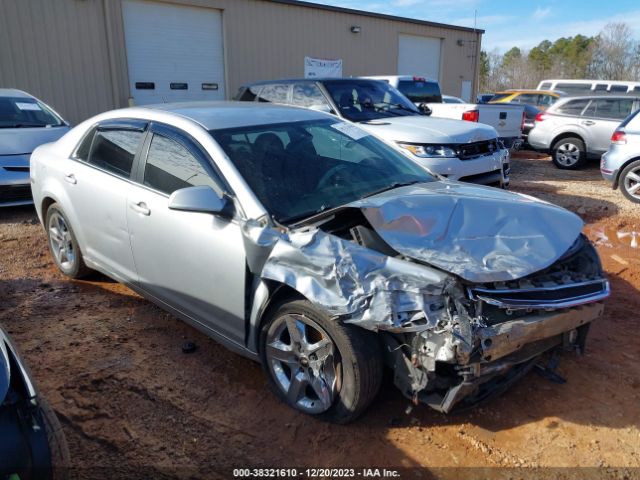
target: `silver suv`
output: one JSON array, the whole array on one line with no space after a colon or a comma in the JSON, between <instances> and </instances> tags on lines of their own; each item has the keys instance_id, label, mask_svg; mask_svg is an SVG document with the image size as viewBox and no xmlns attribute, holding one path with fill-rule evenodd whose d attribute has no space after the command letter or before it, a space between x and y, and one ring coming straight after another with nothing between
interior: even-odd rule
<instances>
[{"instance_id":1,"label":"silver suv","mask_svg":"<svg viewBox=\"0 0 640 480\"><path fill-rule=\"evenodd\" d=\"M611 183L614 189L619 187L624 195L633 202L640 203L640 118L638 110L621 123L612 135L609 148L602 158L600 167L603 178Z\"/></svg>"},{"instance_id":2,"label":"silver suv","mask_svg":"<svg viewBox=\"0 0 640 480\"><path fill-rule=\"evenodd\" d=\"M549 152L555 165L561 169L577 169L583 166L588 158L598 158L607 150L611 136L621 122L630 114L640 108L640 98L628 96L591 96L565 98L558 101L544 112L537 115L535 126L528 135L528 142L534 149Z\"/></svg>"}]
</instances>

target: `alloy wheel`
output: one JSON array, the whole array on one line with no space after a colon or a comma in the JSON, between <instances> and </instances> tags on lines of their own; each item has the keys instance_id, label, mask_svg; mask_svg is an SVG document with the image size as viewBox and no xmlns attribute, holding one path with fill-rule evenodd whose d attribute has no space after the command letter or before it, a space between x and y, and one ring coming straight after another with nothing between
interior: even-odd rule
<instances>
[{"instance_id":1,"label":"alloy wheel","mask_svg":"<svg viewBox=\"0 0 640 480\"><path fill-rule=\"evenodd\" d=\"M333 341L324 329L312 320L302 315L286 314L276 319L270 327L267 336L265 353L268 367L278 387L284 394L291 405L307 413L317 414L327 411L332 405L338 393L340 372L338 351Z\"/></svg>"},{"instance_id":2,"label":"alloy wheel","mask_svg":"<svg viewBox=\"0 0 640 480\"><path fill-rule=\"evenodd\" d=\"M627 192L634 198L640 200L640 165L627 173L624 179L624 187Z\"/></svg>"},{"instance_id":3,"label":"alloy wheel","mask_svg":"<svg viewBox=\"0 0 640 480\"><path fill-rule=\"evenodd\" d=\"M557 147L556 152L556 159L562 166L570 167L574 165L579 162L581 153L579 148L575 144L566 142Z\"/></svg>"},{"instance_id":4,"label":"alloy wheel","mask_svg":"<svg viewBox=\"0 0 640 480\"><path fill-rule=\"evenodd\" d=\"M50 216L48 225L49 237L52 251L56 261L63 270L72 270L76 259L71 233L63 216L56 211Z\"/></svg>"}]
</instances>

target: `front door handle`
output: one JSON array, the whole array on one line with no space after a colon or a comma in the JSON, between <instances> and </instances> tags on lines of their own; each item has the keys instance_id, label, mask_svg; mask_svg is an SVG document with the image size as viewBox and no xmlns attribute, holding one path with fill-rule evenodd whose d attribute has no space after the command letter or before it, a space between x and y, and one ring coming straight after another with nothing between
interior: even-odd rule
<instances>
[{"instance_id":1,"label":"front door handle","mask_svg":"<svg viewBox=\"0 0 640 480\"><path fill-rule=\"evenodd\" d=\"M77 180L74 174L73 173L69 173L64 176L66 182L70 183L71 184L76 184L77 182Z\"/></svg>"},{"instance_id":2,"label":"front door handle","mask_svg":"<svg viewBox=\"0 0 640 480\"><path fill-rule=\"evenodd\" d=\"M591 126L595 124L595 122L590 120L584 120L586 121L582 121L582 124L586 126Z\"/></svg>"},{"instance_id":3,"label":"front door handle","mask_svg":"<svg viewBox=\"0 0 640 480\"><path fill-rule=\"evenodd\" d=\"M149 216L151 212L150 210L144 202L138 202L136 203L131 203L130 206L132 210L136 211L136 212L146 216Z\"/></svg>"}]
</instances>

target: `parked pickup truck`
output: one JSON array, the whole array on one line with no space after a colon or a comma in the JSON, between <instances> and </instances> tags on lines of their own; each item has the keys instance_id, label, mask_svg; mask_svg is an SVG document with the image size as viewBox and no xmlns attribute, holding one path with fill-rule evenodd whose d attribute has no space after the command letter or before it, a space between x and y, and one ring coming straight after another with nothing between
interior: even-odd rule
<instances>
[{"instance_id":1,"label":"parked pickup truck","mask_svg":"<svg viewBox=\"0 0 640 480\"><path fill-rule=\"evenodd\" d=\"M385 81L397 89L418 106L427 105L433 117L457 119L487 124L493 127L497 130L499 138L507 148L517 149L522 143L521 135L522 131L524 110L522 106L514 105L455 103L444 103L438 81L415 76L370 76L362 78L367 78Z\"/></svg>"},{"instance_id":2,"label":"parked pickup truck","mask_svg":"<svg viewBox=\"0 0 640 480\"><path fill-rule=\"evenodd\" d=\"M509 184L509 152L498 141L496 130L488 125L425 116L420 110L395 88L382 81L354 78L329 78L325 79L297 79L265 81L242 86L234 99L242 101L268 102L294 105L332 113L338 117L357 123L361 128L393 145L414 161L432 172L454 180L504 187ZM327 150L327 145L313 143L317 152ZM283 148L290 148L290 139L282 138ZM346 145L338 148L336 155L340 155L340 148L350 148ZM354 129L356 136L360 129Z\"/></svg>"}]
</instances>

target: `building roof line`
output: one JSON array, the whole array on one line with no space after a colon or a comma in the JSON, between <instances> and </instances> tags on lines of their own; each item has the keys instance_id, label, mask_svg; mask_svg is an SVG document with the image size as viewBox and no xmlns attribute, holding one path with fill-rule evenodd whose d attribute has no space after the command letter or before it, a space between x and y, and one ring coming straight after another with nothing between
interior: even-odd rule
<instances>
[{"instance_id":1,"label":"building roof line","mask_svg":"<svg viewBox=\"0 0 640 480\"><path fill-rule=\"evenodd\" d=\"M330 11L383 19L411 23L425 26L452 29L468 32L472 32L484 34L486 30L473 28L422 20L411 18L373 12L329 5L320 4L301 0L262 0L277 3Z\"/></svg>"}]
</instances>

